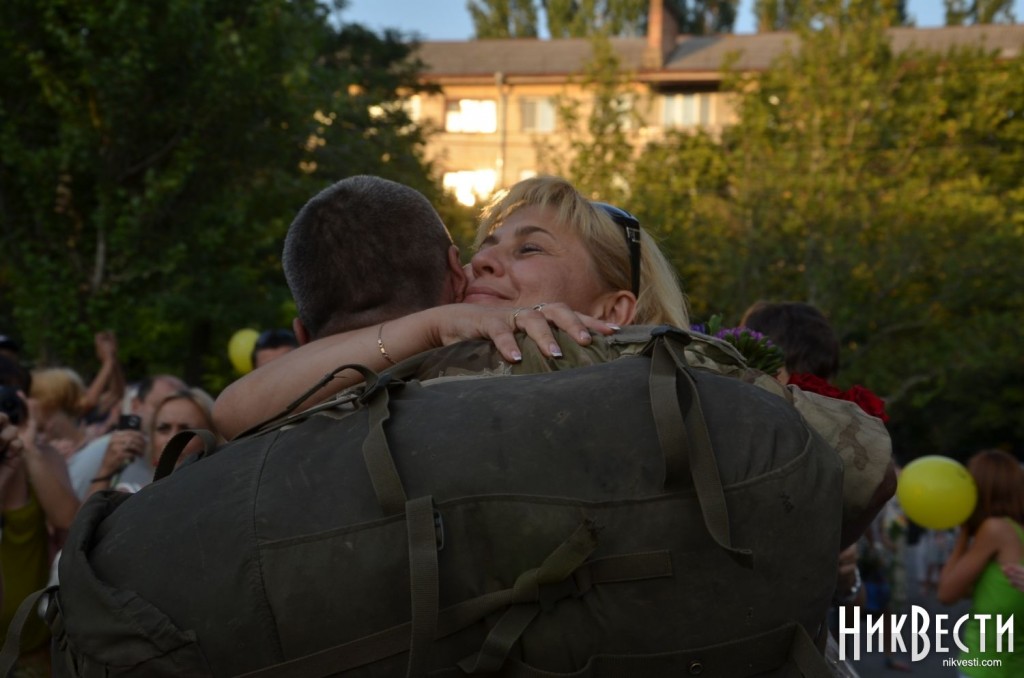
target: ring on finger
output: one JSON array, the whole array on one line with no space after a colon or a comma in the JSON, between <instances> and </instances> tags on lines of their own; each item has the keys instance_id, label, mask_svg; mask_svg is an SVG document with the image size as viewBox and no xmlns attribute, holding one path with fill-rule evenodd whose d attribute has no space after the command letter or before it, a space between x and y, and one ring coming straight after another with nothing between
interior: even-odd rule
<instances>
[{"instance_id":1,"label":"ring on finger","mask_svg":"<svg viewBox=\"0 0 1024 678\"><path fill-rule=\"evenodd\" d=\"M547 305L549 305L545 302L542 302L532 307L532 310L536 311L540 311L542 309Z\"/></svg>"},{"instance_id":2,"label":"ring on finger","mask_svg":"<svg viewBox=\"0 0 1024 678\"><path fill-rule=\"evenodd\" d=\"M511 317L512 325L515 326L517 318L521 313L527 309L523 307L518 307L513 310Z\"/></svg>"}]
</instances>

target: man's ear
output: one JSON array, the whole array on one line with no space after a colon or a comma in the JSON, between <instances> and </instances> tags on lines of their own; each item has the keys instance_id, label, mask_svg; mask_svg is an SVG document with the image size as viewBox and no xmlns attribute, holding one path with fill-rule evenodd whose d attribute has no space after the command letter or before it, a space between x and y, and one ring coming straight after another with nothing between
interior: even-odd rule
<instances>
[{"instance_id":1,"label":"man's ear","mask_svg":"<svg viewBox=\"0 0 1024 678\"><path fill-rule=\"evenodd\" d=\"M295 317L292 322L293 332L300 346L309 343L311 339L308 332L299 318Z\"/></svg>"},{"instance_id":2,"label":"man's ear","mask_svg":"<svg viewBox=\"0 0 1024 678\"><path fill-rule=\"evenodd\" d=\"M595 304L590 315L606 322L622 326L627 325L633 320L636 312L636 298L630 291L621 290L604 294Z\"/></svg>"},{"instance_id":3,"label":"man's ear","mask_svg":"<svg viewBox=\"0 0 1024 678\"><path fill-rule=\"evenodd\" d=\"M454 244L449 248L447 257L448 263L447 280L444 293L445 297L441 303L456 303L461 302L465 295L465 291L468 284L468 278L461 262L458 248Z\"/></svg>"}]
</instances>

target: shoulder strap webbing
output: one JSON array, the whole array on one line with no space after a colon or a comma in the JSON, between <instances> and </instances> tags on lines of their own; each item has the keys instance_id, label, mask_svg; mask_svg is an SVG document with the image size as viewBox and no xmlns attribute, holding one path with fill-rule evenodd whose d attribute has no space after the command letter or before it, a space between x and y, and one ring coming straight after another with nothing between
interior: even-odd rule
<instances>
[{"instance_id":1,"label":"shoulder strap webbing","mask_svg":"<svg viewBox=\"0 0 1024 678\"><path fill-rule=\"evenodd\" d=\"M428 496L411 500L406 504L411 598L411 622L407 678L414 678L425 676L429 667L429 652L437 632L439 608L439 595L438 545L432 497Z\"/></svg>"},{"instance_id":2,"label":"shoulder strap webbing","mask_svg":"<svg viewBox=\"0 0 1024 678\"><path fill-rule=\"evenodd\" d=\"M364 400L369 400L369 414L368 431L362 446L364 461L384 516L400 515L405 509L407 498L406 493L389 448L384 428L385 422L390 418L389 403L389 388L385 387L378 389L372 389Z\"/></svg>"},{"instance_id":3,"label":"shoulder strap webbing","mask_svg":"<svg viewBox=\"0 0 1024 678\"><path fill-rule=\"evenodd\" d=\"M567 673L554 672L530 666L517 659L509 659L501 674L504 678L634 678L638 676L663 678L685 675L704 675L716 678L732 678L771 675L780 675L779 669L786 666L796 670L785 672L786 676L797 675L807 678L832 678L832 674L824 657L817 651L804 628L800 624L790 623L767 632L706 647L646 655L594 655L582 669ZM459 666L432 672L429 678L462 678L465 674Z\"/></svg>"},{"instance_id":4,"label":"shoulder strap webbing","mask_svg":"<svg viewBox=\"0 0 1024 678\"><path fill-rule=\"evenodd\" d=\"M236 678L317 678L333 675L396 655L409 650L412 622L406 622L358 639L311 654L247 673ZM572 585L561 592L562 596L584 596L595 586L639 581L673 576L671 556L668 551L656 551L599 558L584 564L571 574ZM492 592L459 603L439 611L435 640L447 637L509 606L538 601L544 597L547 586L530 587L520 583L525 580L522 574L513 587ZM531 570L523 575L536 572Z\"/></svg>"},{"instance_id":5,"label":"shoulder strap webbing","mask_svg":"<svg viewBox=\"0 0 1024 678\"><path fill-rule=\"evenodd\" d=\"M216 436L210 431L203 429L188 429L175 434L167 444L160 456L154 475L153 481L155 482L170 475L174 470L184 450L193 437L198 437L202 440L204 447L203 453L210 454L217 446Z\"/></svg>"},{"instance_id":6,"label":"shoulder strap webbing","mask_svg":"<svg viewBox=\"0 0 1024 678\"><path fill-rule=\"evenodd\" d=\"M34 613L37 605L43 596L48 596L59 588L56 584L29 594L18 607L12 619L3 645L0 649L0 676L5 677L9 676L22 651L21 644L21 633L30 615Z\"/></svg>"},{"instance_id":7,"label":"shoulder strap webbing","mask_svg":"<svg viewBox=\"0 0 1024 678\"><path fill-rule=\"evenodd\" d=\"M682 474L689 469L698 498L705 524L712 538L740 564L749 567L753 567L753 555L750 550L734 547L731 540L727 505L714 451L701 407L696 383L682 355L673 344L671 327L659 332L660 328L653 333L651 362L650 389L655 424L666 467L665 486L667 490L679 489L683 484ZM683 389L685 402L679 402L679 388Z\"/></svg>"}]
</instances>

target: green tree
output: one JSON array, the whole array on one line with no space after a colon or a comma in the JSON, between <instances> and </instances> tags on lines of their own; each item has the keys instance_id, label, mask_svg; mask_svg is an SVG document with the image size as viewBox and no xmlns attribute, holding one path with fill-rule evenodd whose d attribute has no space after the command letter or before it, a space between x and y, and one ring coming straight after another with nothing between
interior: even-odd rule
<instances>
[{"instance_id":1,"label":"green tree","mask_svg":"<svg viewBox=\"0 0 1024 678\"><path fill-rule=\"evenodd\" d=\"M1016 263L1024 253L1020 216L1024 156L1021 83L1024 79L1023 60L1002 61L982 48L952 50L949 54L894 53L885 33L890 21L871 1L822 3L800 30L801 50L781 57L766 73L739 79L732 86L739 103L739 122L722 136L721 151L728 166L728 186L691 182L693 199L674 196L663 218L682 230L683 256L701 260L680 266L697 310L732 313L731 320L758 297L808 300L829 311L844 343L842 380L865 383L888 398L900 453L905 456L1020 440L1023 362L1011 346L1024 339L1018 318L1024 310L1024 274ZM672 154L650 147L643 158L655 157L663 177L684 173L702 146L692 140L673 165ZM652 201L637 180L637 204ZM979 384L989 384L992 396L979 397Z\"/></svg>"},{"instance_id":2,"label":"green tree","mask_svg":"<svg viewBox=\"0 0 1024 678\"><path fill-rule=\"evenodd\" d=\"M595 198L618 203L627 193L626 174L632 165L634 135L640 120L636 108L638 99L628 86L630 75L620 69L620 62L608 37L599 34L590 39L593 52L577 84L590 95L584 100L577 96L558 97L557 112L559 133L556 141L538 144L538 162L543 171L567 177L583 191Z\"/></svg>"},{"instance_id":3,"label":"green tree","mask_svg":"<svg viewBox=\"0 0 1024 678\"><path fill-rule=\"evenodd\" d=\"M986 24L997 23L1015 23L1016 19L1013 10L1014 0L944 0L946 25Z\"/></svg>"},{"instance_id":4,"label":"green tree","mask_svg":"<svg viewBox=\"0 0 1024 678\"><path fill-rule=\"evenodd\" d=\"M477 38L532 38L538 36L537 15L534 0L470 0L467 6L472 18Z\"/></svg>"},{"instance_id":5,"label":"green tree","mask_svg":"<svg viewBox=\"0 0 1024 678\"><path fill-rule=\"evenodd\" d=\"M753 9L759 33L786 30L795 30L798 26L807 25L820 16L825 22L832 13L832 7L828 0L755 0ZM875 12L886 18L894 25L904 25L908 23L906 0L875 0Z\"/></svg>"},{"instance_id":6,"label":"green tree","mask_svg":"<svg viewBox=\"0 0 1024 678\"><path fill-rule=\"evenodd\" d=\"M91 332L104 327L116 328L131 375L168 369L216 391L230 376L224 348L232 331L248 325L271 326L287 323L292 311L279 266L280 243L292 216L308 197L340 176L368 171L422 186L432 186L420 154L421 139L397 103L398 93L415 86L415 65L406 62L410 47L391 33L383 37L329 20L344 4L329 7L312 0L170 0L142 3L11 0L0 5L0 74L5 84L0 110L0 264L0 305L38 359L91 368Z\"/></svg>"},{"instance_id":7,"label":"green tree","mask_svg":"<svg viewBox=\"0 0 1024 678\"><path fill-rule=\"evenodd\" d=\"M467 6L474 22L476 38L536 37L541 33L539 19L542 14L546 19L547 35L554 39L589 37L597 33L613 36L639 36L645 33L649 4L648 0L470 0ZM679 20L681 34L710 34L731 31L735 22L738 0L669 0L669 5Z\"/></svg>"}]
</instances>

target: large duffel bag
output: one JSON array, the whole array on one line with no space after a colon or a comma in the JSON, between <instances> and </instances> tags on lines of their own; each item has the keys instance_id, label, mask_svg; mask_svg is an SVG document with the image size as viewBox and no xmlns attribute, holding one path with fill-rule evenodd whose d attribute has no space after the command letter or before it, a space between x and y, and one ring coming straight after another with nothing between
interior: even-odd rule
<instances>
[{"instance_id":1,"label":"large duffel bag","mask_svg":"<svg viewBox=\"0 0 1024 678\"><path fill-rule=\"evenodd\" d=\"M61 586L52 607L57 675L102 676L401 676L485 674L516 676L679 676L811 675L824 666L808 638L818 632L834 588L839 540L842 470L836 455L784 400L739 381L687 368L680 357L685 337L665 329L642 355L558 373L508 377L442 379L425 383L400 379L405 366L369 378L349 405L334 403L228 445L131 496L105 493L88 501L73 527L60 566Z\"/></svg>"}]
</instances>

